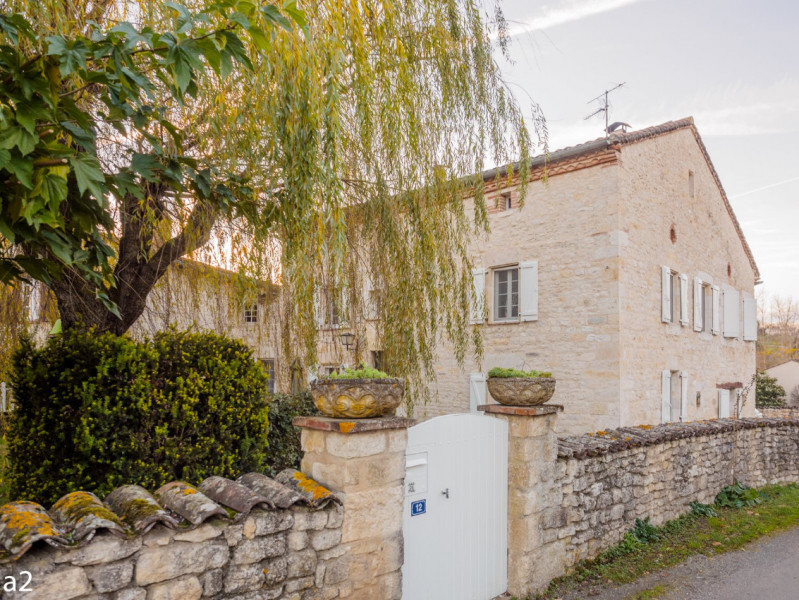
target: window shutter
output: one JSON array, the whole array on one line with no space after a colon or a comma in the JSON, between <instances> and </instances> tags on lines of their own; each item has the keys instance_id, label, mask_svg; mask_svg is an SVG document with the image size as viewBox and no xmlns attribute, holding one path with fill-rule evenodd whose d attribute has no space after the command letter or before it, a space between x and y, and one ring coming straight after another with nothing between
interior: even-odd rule
<instances>
[{"instance_id":1,"label":"window shutter","mask_svg":"<svg viewBox=\"0 0 799 600\"><path fill-rule=\"evenodd\" d=\"M528 261L520 263L520 284L519 288L520 316L520 321L533 321L538 320L538 261Z\"/></svg>"},{"instance_id":2,"label":"window shutter","mask_svg":"<svg viewBox=\"0 0 799 600\"><path fill-rule=\"evenodd\" d=\"M671 388L670 384L671 378L671 372L668 370L663 370L661 378L662 406L661 409L661 418L663 423L668 423L671 418Z\"/></svg>"},{"instance_id":3,"label":"window shutter","mask_svg":"<svg viewBox=\"0 0 799 600\"><path fill-rule=\"evenodd\" d=\"M694 331L702 331L703 327L702 318L703 320L702 307L702 282L700 278L696 277L694 279Z\"/></svg>"},{"instance_id":4,"label":"window shutter","mask_svg":"<svg viewBox=\"0 0 799 600\"><path fill-rule=\"evenodd\" d=\"M735 338L739 336L740 330L740 296L738 291L732 288L725 288L723 292L723 336L729 338Z\"/></svg>"},{"instance_id":5,"label":"window shutter","mask_svg":"<svg viewBox=\"0 0 799 600\"><path fill-rule=\"evenodd\" d=\"M671 271L667 266L661 266L661 279L662 295L661 316L662 322L672 322L672 304Z\"/></svg>"},{"instance_id":6,"label":"window shutter","mask_svg":"<svg viewBox=\"0 0 799 600\"><path fill-rule=\"evenodd\" d=\"M350 320L349 315L349 287L342 287L339 291L340 304L339 321L340 324L348 324Z\"/></svg>"},{"instance_id":7,"label":"window shutter","mask_svg":"<svg viewBox=\"0 0 799 600\"><path fill-rule=\"evenodd\" d=\"M680 375L681 385L681 403L680 420L684 422L687 421L688 401L688 381L689 379L688 374L683 370Z\"/></svg>"},{"instance_id":8,"label":"window shutter","mask_svg":"<svg viewBox=\"0 0 799 600\"><path fill-rule=\"evenodd\" d=\"M323 299L322 288L317 287L314 292L314 314L317 328L323 327L326 323L325 305Z\"/></svg>"},{"instance_id":9,"label":"window shutter","mask_svg":"<svg viewBox=\"0 0 799 600\"><path fill-rule=\"evenodd\" d=\"M481 373L472 373L470 376L470 412L477 412L477 406L486 404L486 377Z\"/></svg>"},{"instance_id":10,"label":"window shutter","mask_svg":"<svg viewBox=\"0 0 799 600\"><path fill-rule=\"evenodd\" d=\"M34 281L32 285L25 284L28 289L28 305L27 303L28 320L34 322L39 321L40 315L40 285L38 281Z\"/></svg>"},{"instance_id":11,"label":"window shutter","mask_svg":"<svg viewBox=\"0 0 799 600\"><path fill-rule=\"evenodd\" d=\"M758 332L757 319L757 302L755 298L745 296L743 300L743 318L744 322L743 333L743 337L745 341L756 341Z\"/></svg>"},{"instance_id":12,"label":"window shutter","mask_svg":"<svg viewBox=\"0 0 799 600\"><path fill-rule=\"evenodd\" d=\"M712 301L711 305L712 317L712 335L717 335L721 332L720 319L721 315L720 304L720 288L717 286L712 286Z\"/></svg>"},{"instance_id":13,"label":"window shutter","mask_svg":"<svg viewBox=\"0 0 799 600\"><path fill-rule=\"evenodd\" d=\"M371 278L366 276L364 283L362 301L363 318L366 320L375 320L377 317L377 308L373 300L372 293L374 289Z\"/></svg>"},{"instance_id":14,"label":"window shutter","mask_svg":"<svg viewBox=\"0 0 799 600\"><path fill-rule=\"evenodd\" d=\"M724 389L718 390L719 414L719 418L729 418L730 414L730 390Z\"/></svg>"},{"instance_id":15,"label":"window shutter","mask_svg":"<svg viewBox=\"0 0 799 600\"><path fill-rule=\"evenodd\" d=\"M686 274L679 274L680 282L680 321L682 326L688 326L689 322L688 283L688 278Z\"/></svg>"},{"instance_id":16,"label":"window shutter","mask_svg":"<svg viewBox=\"0 0 799 600\"><path fill-rule=\"evenodd\" d=\"M474 269L472 272L473 281L472 288L472 296L470 300L470 322L474 324L483 322L485 318L485 279L486 269Z\"/></svg>"}]
</instances>

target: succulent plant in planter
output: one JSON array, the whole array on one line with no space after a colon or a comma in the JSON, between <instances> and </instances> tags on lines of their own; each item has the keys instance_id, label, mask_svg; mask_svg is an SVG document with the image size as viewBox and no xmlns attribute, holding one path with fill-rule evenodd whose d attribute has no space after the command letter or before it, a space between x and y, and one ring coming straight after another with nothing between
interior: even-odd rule
<instances>
[{"instance_id":1,"label":"succulent plant in planter","mask_svg":"<svg viewBox=\"0 0 799 600\"><path fill-rule=\"evenodd\" d=\"M490 370L488 374L487 387L492 397L501 404L520 406L534 406L546 403L554 395L556 381L550 372L533 371L523 371L515 369L497 367Z\"/></svg>"},{"instance_id":2,"label":"succulent plant in planter","mask_svg":"<svg viewBox=\"0 0 799 600\"><path fill-rule=\"evenodd\" d=\"M397 406L402 402L405 386L403 380L389 377L386 373L362 364L357 369L348 368L339 373L334 373L325 378L318 379L311 384L311 396L318 409L326 416L340 418L368 418L393 415Z\"/></svg>"}]
</instances>

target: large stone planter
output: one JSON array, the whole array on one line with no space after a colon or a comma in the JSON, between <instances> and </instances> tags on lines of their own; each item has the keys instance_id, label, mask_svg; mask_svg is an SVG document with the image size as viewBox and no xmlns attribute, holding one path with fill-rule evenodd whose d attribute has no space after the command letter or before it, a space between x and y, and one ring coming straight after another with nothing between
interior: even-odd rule
<instances>
[{"instance_id":1,"label":"large stone planter","mask_svg":"<svg viewBox=\"0 0 799 600\"><path fill-rule=\"evenodd\" d=\"M515 406L534 406L546 403L554 395L556 379L549 377L527 378L520 377L516 378L488 377L487 386L492 397L500 404Z\"/></svg>"},{"instance_id":2,"label":"large stone planter","mask_svg":"<svg viewBox=\"0 0 799 600\"><path fill-rule=\"evenodd\" d=\"M396 408L402 400L405 388L403 380L394 378L384 379L321 379L312 383L310 392L312 399L319 410L326 416L338 418L368 418L394 415Z\"/></svg>"}]
</instances>

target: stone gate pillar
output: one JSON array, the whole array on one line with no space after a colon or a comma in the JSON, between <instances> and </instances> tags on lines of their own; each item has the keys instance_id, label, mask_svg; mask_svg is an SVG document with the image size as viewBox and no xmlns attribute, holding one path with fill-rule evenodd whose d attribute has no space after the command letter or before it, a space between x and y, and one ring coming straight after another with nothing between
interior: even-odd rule
<instances>
[{"instance_id":1,"label":"stone gate pillar","mask_svg":"<svg viewBox=\"0 0 799 600\"><path fill-rule=\"evenodd\" d=\"M492 404L477 407L487 414L506 421L509 427L508 476L508 593L520 597L542 591L551 579L563 573L564 550L557 540L546 539L541 527L543 523L551 524L555 521L565 521L565 515L561 507L562 491L555 483L557 460L557 437L554 430L558 412L564 409L559 405L545 405L526 407Z\"/></svg>"},{"instance_id":2,"label":"stone gate pillar","mask_svg":"<svg viewBox=\"0 0 799 600\"><path fill-rule=\"evenodd\" d=\"M302 428L301 442L304 453L301 470L314 480L336 492L344 505L341 552L350 559L343 561L341 571L326 573L325 583L339 585L339 597L351 600L401 600L401 567L403 563L403 537L402 532L407 428L415 423L411 419L392 417L352 420L317 417L296 417L292 423Z\"/></svg>"}]
</instances>

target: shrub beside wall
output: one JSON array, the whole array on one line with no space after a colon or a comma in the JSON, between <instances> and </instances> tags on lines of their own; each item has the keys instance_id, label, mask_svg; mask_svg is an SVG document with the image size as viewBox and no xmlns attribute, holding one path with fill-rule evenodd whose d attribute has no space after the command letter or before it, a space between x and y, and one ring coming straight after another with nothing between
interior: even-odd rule
<instances>
[{"instance_id":1,"label":"shrub beside wall","mask_svg":"<svg viewBox=\"0 0 799 600\"><path fill-rule=\"evenodd\" d=\"M84 488L103 496L118 486L135 482L152 491L171 480L183 480L196 483L213 474L233 478L242 472L266 470L268 428L267 375L245 344L210 333L183 333L168 331L142 343L109 334L70 332L51 338L46 346L38 350L25 340L14 358L13 390L17 405L8 430L10 496L49 505L67 492Z\"/></svg>"},{"instance_id":2,"label":"shrub beside wall","mask_svg":"<svg viewBox=\"0 0 799 600\"><path fill-rule=\"evenodd\" d=\"M269 407L269 440L267 474L274 476L286 468L299 469L303 454L301 446L300 428L292 425L292 419L297 416L310 416L319 414L308 392L297 394L277 394L270 398Z\"/></svg>"}]
</instances>

